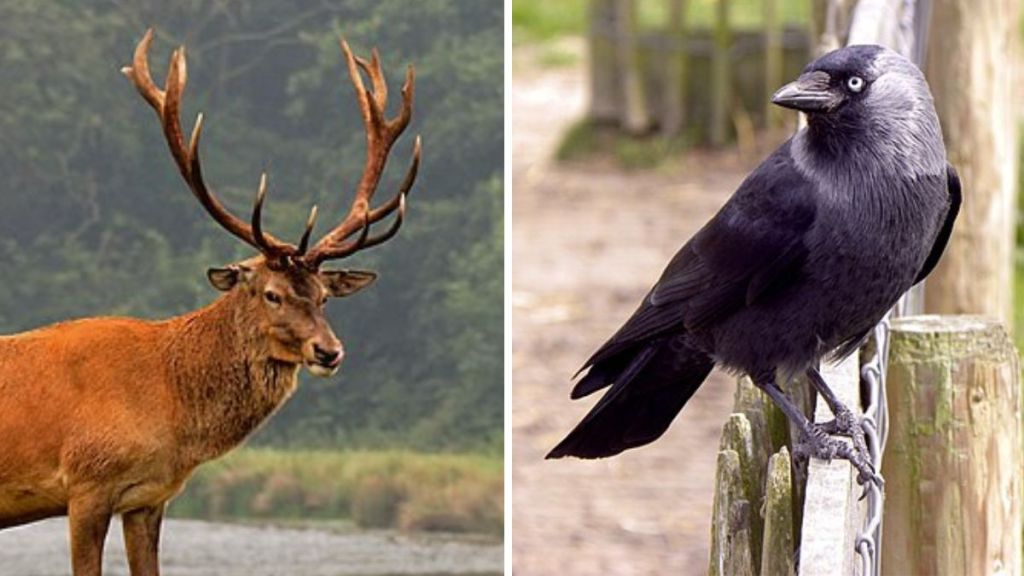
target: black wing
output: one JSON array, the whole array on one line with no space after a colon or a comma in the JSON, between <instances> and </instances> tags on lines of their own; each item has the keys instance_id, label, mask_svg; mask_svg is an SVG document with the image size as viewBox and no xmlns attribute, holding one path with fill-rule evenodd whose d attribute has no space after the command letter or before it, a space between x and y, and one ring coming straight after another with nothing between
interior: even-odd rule
<instances>
[{"instance_id":1,"label":"black wing","mask_svg":"<svg viewBox=\"0 0 1024 576\"><path fill-rule=\"evenodd\" d=\"M749 306L789 284L800 272L808 254L804 239L816 216L816 188L798 172L793 162L787 141L749 176L721 210L675 255L658 281L633 315L585 364L584 368L606 361L651 339L684 328L693 332L712 325L745 306Z\"/></svg>"},{"instance_id":2,"label":"black wing","mask_svg":"<svg viewBox=\"0 0 1024 576\"><path fill-rule=\"evenodd\" d=\"M947 186L949 194L949 207L944 220L930 252L916 278L914 284L921 282L935 267L942 255L951 235L954 223L958 215L962 200L960 180L956 171L951 165L947 164Z\"/></svg>"}]
</instances>

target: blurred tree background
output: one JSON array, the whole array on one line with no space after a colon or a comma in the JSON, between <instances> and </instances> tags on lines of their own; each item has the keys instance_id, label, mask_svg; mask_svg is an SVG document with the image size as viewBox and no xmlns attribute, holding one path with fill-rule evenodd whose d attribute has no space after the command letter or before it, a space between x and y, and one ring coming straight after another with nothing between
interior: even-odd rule
<instances>
[{"instance_id":1,"label":"blurred tree background","mask_svg":"<svg viewBox=\"0 0 1024 576\"><path fill-rule=\"evenodd\" d=\"M0 201L0 333L13 333L59 320L92 315L128 315L159 319L203 306L217 296L205 280L205 268L252 256L250 249L217 226L191 197L172 164L155 117L120 72L147 26L156 29L151 58L155 79L162 84L169 51L181 43L188 46L189 81L182 117L188 131L197 111L206 113L203 162L207 179L234 212L248 216L261 169L271 177L265 222L270 230L295 241L311 204L320 205L319 233L329 229L346 211L364 162L364 132L337 40L343 33L358 55L378 46L395 100L408 62L417 68L416 98L412 124L396 147L379 195L391 196L406 168L415 134L424 136L423 166L410 198L406 225L395 240L337 265L377 269L381 277L372 290L328 305L332 323L349 352L341 374L329 380L305 379L296 395L253 441L277 447L379 448L500 453L502 433L503 260L502 251L503 50L501 1L326 0L307 2L109 0L77 1L1 0L0 7Z\"/></svg>"}]
</instances>

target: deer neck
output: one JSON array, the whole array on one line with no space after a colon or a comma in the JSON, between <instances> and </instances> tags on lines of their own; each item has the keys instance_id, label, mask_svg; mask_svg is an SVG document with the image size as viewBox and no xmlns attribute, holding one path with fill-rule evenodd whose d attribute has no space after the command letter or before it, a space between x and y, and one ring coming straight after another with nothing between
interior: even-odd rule
<instances>
[{"instance_id":1,"label":"deer neck","mask_svg":"<svg viewBox=\"0 0 1024 576\"><path fill-rule=\"evenodd\" d=\"M179 318L174 324L167 353L170 359L169 378L179 398L182 412L175 421L179 423L176 431L187 461L194 465L221 455L239 444L254 431L289 397L296 387L298 365L270 359L266 341L253 325L245 296L233 290L206 307Z\"/></svg>"}]
</instances>

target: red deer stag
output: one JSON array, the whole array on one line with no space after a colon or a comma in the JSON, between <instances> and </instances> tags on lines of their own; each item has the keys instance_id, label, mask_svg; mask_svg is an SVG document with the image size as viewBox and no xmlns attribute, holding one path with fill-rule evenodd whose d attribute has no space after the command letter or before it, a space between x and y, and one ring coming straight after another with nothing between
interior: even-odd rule
<instances>
[{"instance_id":1,"label":"red deer stag","mask_svg":"<svg viewBox=\"0 0 1024 576\"><path fill-rule=\"evenodd\" d=\"M265 174L261 179L250 224L228 212L204 181L199 156L202 115L198 117L189 142L184 141L178 114L187 77L184 47L173 52L164 89L156 87L148 69L149 30L136 47L132 65L122 70L159 117L170 152L189 189L209 215L228 231L259 251L256 257L208 272L209 281L224 294L206 307L172 319L154 322L125 318L88 318L0 338L0 529L66 513L69 519L72 566L74 576L100 575L104 540L112 514L121 514L131 575L158 575L157 553L160 527L166 503L180 491L195 467L236 447L288 398L296 386L298 369L303 365L319 377L334 374L343 358L343 347L325 319L323 307L327 297L348 296L375 280L373 271L323 270L320 265L386 241L398 231L420 159L420 141L417 137L410 166L396 196L375 207L370 206L391 148L410 121L414 82L412 66L407 70L399 114L386 118L387 88L376 50L369 61L354 56L343 40L341 45L366 129L367 157L351 208L343 220L312 247L308 247L316 213L314 206L298 245L280 240L261 229L261 215L266 189ZM392 213L395 219L387 230L371 236L371 227ZM372 86L365 88L360 70L369 77Z\"/></svg>"}]
</instances>

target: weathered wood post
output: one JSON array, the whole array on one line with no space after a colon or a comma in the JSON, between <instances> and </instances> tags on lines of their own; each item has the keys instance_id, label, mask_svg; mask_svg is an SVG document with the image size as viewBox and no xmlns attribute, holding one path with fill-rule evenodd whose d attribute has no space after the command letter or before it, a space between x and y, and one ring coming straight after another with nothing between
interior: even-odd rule
<instances>
[{"instance_id":1,"label":"weathered wood post","mask_svg":"<svg viewBox=\"0 0 1024 576\"><path fill-rule=\"evenodd\" d=\"M932 5L932 25L926 70L945 138L949 161L959 171L965 200L945 254L929 278L925 298L927 312L949 314L982 314L1001 319L1009 325L1012 321L1013 262L1015 242L1018 118L1021 103L1017 71L1020 1L1016 0L933 0Z\"/></svg>"},{"instance_id":2,"label":"weathered wood post","mask_svg":"<svg viewBox=\"0 0 1024 576\"><path fill-rule=\"evenodd\" d=\"M779 126L783 117L779 108L771 103L771 96L783 83L783 60L782 25L779 0L763 0L764 20L764 44L765 96L764 125L768 130Z\"/></svg>"},{"instance_id":3,"label":"weathered wood post","mask_svg":"<svg viewBox=\"0 0 1024 576\"><path fill-rule=\"evenodd\" d=\"M795 525L794 495L789 452L786 446L788 424L785 417L772 401L745 377L738 380L734 403L734 412L723 427L718 457L711 540L711 551L708 573L717 576L751 575L772 576L789 576L792 572Z\"/></svg>"},{"instance_id":4,"label":"weathered wood post","mask_svg":"<svg viewBox=\"0 0 1024 576\"><path fill-rule=\"evenodd\" d=\"M600 122L617 122L619 117L619 79L617 75L616 50L612 32L615 28L615 7L614 0L590 0L588 13L590 28L588 41L589 45L590 97L588 113L590 120Z\"/></svg>"},{"instance_id":5,"label":"weathered wood post","mask_svg":"<svg viewBox=\"0 0 1024 576\"><path fill-rule=\"evenodd\" d=\"M791 461L788 449L783 447L779 452L771 456L768 466L764 499L763 542L760 572L761 576L790 576L794 571L794 556L792 552L794 548L794 505L792 488Z\"/></svg>"},{"instance_id":6,"label":"weathered wood post","mask_svg":"<svg viewBox=\"0 0 1024 576\"><path fill-rule=\"evenodd\" d=\"M637 28L635 4L633 0L615 0L615 44L622 100L623 105L620 111L621 126L629 134L642 134L650 128L652 120L648 108L644 80L640 67L640 61L637 43Z\"/></svg>"},{"instance_id":7,"label":"weathered wood post","mask_svg":"<svg viewBox=\"0 0 1024 576\"><path fill-rule=\"evenodd\" d=\"M812 458L808 465L808 479L804 502L801 534L799 572L800 576L830 576L836 574L854 574L859 563L855 552L855 542L866 512L866 503L858 500L860 491L856 481L856 471L848 461L839 459L828 462ZM822 363L821 370L823 377L843 403L857 414L861 412L859 393L859 358L854 354L837 365ZM824 422L832 419L833 415L824 401L817 401L813 421Z\"/></svg>"},{"instance_id":8,"label":"weathered wood post","mask_svg":"<svg viewBox=\"0 0 1024 576\"><path fill-rule=\"evenodd\" d=\"M755 512L747 497L741 457L735 450L725 449L718 452L715 495L713 508L711 553L708 572L709 576L754 576L750 523Z\"/></svg>"},{"instance_id":9,"label":"weathered wood post","mask_svg":"<svg viewBox=\"0 0 1024 576\"><path fill-rule=\"evenodd\" d=\"M717 0L711 79L711 116L709 140L713 146L720 146L726 143L731 113L731 87L729 74L731 51L731 36L729 8L730 0Z\"/></svg>"},{"instance_id":10,"label":"weathered wood post","mask_svg":"<svg viewBox=\"0 0 1024 576\"><path fill-rule=\"evenodd\" d=\"M665 84L661 128L661 132L668 137L680 136L686 121L686 95L688 83L687 29L686 14L689 0L667 0L669 5L669 33L673 52L669 58Z\"/></svg>"},{"instance_id":11,"label":"weathered wood post","mask_svg":"<svg viewBox=\"0 0 1024 576\"><path fill-rule=\"evenodd\" d=\"M887 387L891 414L889 436L882 471L887 481L881 565L885 574L1021 574L1021 488L1022 454L1019 369L1017 352L1001 325L993 320L960 316L919 316L894 320Z\"/></svg>"}]
</instances>

